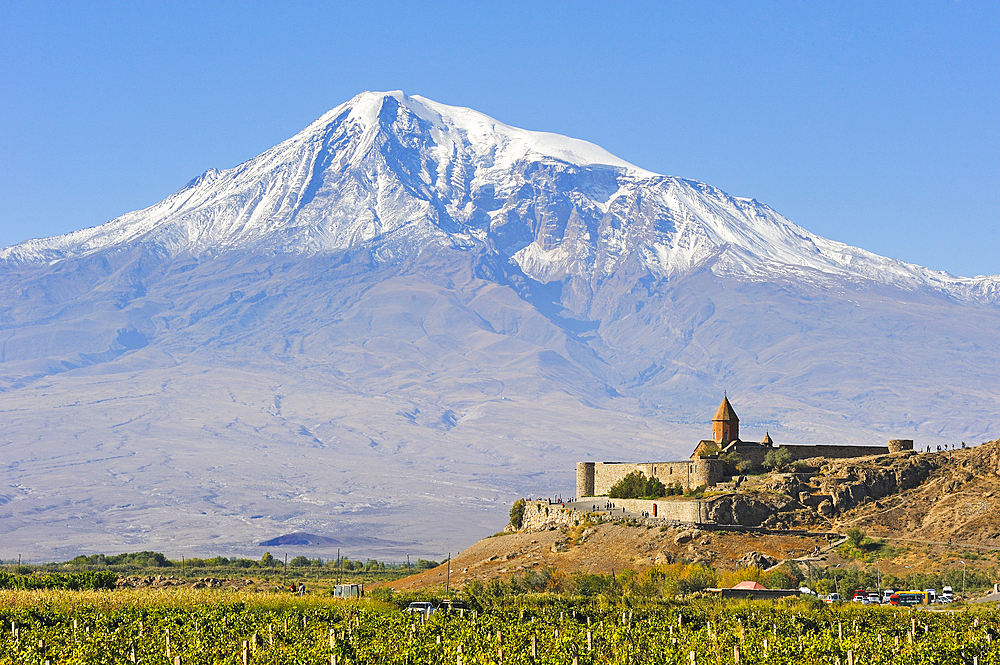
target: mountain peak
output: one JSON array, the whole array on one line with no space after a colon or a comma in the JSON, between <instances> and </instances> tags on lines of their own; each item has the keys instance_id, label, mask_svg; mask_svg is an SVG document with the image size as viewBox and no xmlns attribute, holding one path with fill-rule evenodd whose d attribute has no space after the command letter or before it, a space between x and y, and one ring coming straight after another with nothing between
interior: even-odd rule
<instances>
[{"instance_id":1,"label":"mountain peak","mask_svg":"<svg viewBox=\"0 0 1000 665\"><path fill-rule=\"evenodd\" d=\"M368 246L384 261L411 254L430 243L458 246L483 245L542 283L573 276L594 283L637 261L656 278L671 278L710 263L712 271L751 278L781 275L872 281L910 288L930 286L959 296L997 298L999 279L965 280L882 257L813 235L755 200L733 197L709 185L647 172L584 140L512 127L471 109L446 105L399 91L361 93L326 113L290 139L230 170L209 170L160 203L93 228L53 238L29 241L0 251L0 260L19 262L53 261L126 245L146 244L172 256L234 250L310 254Z\"/></svg>"}]
</instances>

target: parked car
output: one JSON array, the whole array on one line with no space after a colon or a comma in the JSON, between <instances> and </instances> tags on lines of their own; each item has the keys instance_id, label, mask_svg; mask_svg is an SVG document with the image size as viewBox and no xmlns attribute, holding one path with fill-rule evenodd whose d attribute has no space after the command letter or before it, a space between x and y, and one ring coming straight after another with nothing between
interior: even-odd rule
<instances>
[{"instance_id":1,"label":"parked car","mask_svg":"<svg viewBox=\"0 0 1000 665\"><path fill-rule=\"evenodd\" d=\"M411 602L405 611L411 613L424 614L425 616L429 616L435 612L435 608L431 602L423 601L414 601L416 602Z\"/></svg>"},{"instance_id":2,"label":"parked car","mask_svg":"<svg viewBox=\"0 0 1000 665\"><path fill-rule=\"evenodd\" d=\"M839 594L835 592L828 595L822 597L823 602L830 603L842 602L842 599Z\"/></svg>"}]
</instances>

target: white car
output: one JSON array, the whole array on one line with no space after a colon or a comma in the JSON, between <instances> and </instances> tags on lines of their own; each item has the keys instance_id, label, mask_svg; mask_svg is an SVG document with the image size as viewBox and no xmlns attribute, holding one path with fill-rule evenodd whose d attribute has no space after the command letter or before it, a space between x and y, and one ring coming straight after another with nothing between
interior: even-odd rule
<instances>
[{"instance_id":1,"label":"white car","mask_svg":"<svg viewBox=\"0 0 1000 665\"><path fill-rule=\"evenodd\" d=\"M423 614L428 617L436 611L432 603L425 601L414 601L416 602L411 602L405 611L409 613L416 613Z\"/></svg>"}]
</instances>

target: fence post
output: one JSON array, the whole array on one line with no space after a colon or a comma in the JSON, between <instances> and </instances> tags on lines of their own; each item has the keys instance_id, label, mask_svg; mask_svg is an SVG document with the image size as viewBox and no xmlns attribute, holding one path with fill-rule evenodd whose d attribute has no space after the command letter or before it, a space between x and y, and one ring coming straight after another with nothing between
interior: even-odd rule
<instances>
[{"instance_id":1,"label":"fence post","mask_svg":"<svg viewBox=\"0 0 1000 665\"><path fill-rule=\"evenodd\" d=\"M740 653L739 646L735 644L734 649L734 662L738 665L740 664Z\"/></svg>"},{"instance_id":2,"label":"fence post","mask_svg":"<svg viewBox=\"0 0 1000 665\"><path fill-rule=\"evenodd\" d=\"M181 665L182 661L181 662L181 658L179 655L175 656L173 661L173 665Z\"/></svg>"},{"instance_id":3,"label":"fence post","mask_svg":"<svg viewBox=\"0 0 1000 665\"><path fill-rule=\"evenodd\" d=\"M587 644L588 652L593 650L592 643L592 634L590 630L588 630L587 633Z\"/></svg>"},{"instance_id":4,"label":"fence post","mask_svg":"<svg viewBox=\"0 0 1000 665\"><path fill-rule=\"evenodd\" d=\"M696 651L692 650L689 655L689 661L691 665L696 665Z\"/></svg>"},{"instance_id":5,"label":"fence post","mask_svg":"<svg viewBox=\"0 0 1000 665\"><path fill-rule=\"evenodd\" d=\"M537 657L537 651L536 636L533 634L531 638L531 655L533 659Z\"/></svg>"},{"instance_id":6,"label":"fence post","mask_svg":"<svg viewBox=\"0 0 1000 665\"><path fill-rule=\"evenodd\" d=\"M854 659L853 650L848 650L847 655L847 665L854 665Z\"/></svg>"}]
</instances>

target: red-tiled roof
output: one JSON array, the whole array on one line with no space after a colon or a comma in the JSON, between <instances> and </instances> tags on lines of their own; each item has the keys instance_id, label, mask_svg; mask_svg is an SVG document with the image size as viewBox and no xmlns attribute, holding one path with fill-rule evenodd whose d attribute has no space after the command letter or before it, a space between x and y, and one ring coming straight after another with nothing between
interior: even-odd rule
<instances>
[{"instance_id":1,"label":"red-tiled roof","mask_svg":"<svg viewBox=\"0 0 1000 665\"><path fill-rule=\"evenodd\" d=\"M727 397L724 398L712 421L739 421L738 417L732 407Z\"/></svg>"}]
</instances>

